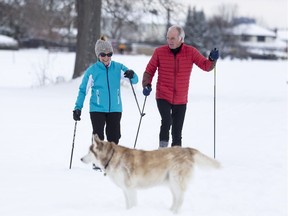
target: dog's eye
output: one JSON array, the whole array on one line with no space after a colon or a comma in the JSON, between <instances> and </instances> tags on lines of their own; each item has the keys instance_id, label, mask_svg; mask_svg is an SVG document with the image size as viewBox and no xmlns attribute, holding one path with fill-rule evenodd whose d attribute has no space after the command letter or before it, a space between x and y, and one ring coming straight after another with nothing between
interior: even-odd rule
<instances>
[{"instance_id":1,"label":"dog's eye","mask_svg":"<svg viewBox=\"0 0 288 216\"><path fill-rule=\"evenodd\" d=\"M92 150L93 151L90 150L89 152L92 156L93 154L96 159L98 156L96 152Z\"/></svg>"}]
</instances>

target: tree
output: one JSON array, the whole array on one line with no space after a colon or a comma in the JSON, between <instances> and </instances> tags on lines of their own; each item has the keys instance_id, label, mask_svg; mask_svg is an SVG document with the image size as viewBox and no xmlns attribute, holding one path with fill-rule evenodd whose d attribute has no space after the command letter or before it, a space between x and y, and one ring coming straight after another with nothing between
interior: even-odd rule
<instances>
[{"instance_id":1,"label":"tree","mask_svg":"<svg viewBox=\"0 0 288 216\"><path fill-rule=\"evenodd\" d=\"M109 37L118 41L124 38L128 40L130 35L137 31L138 21L141 20L142 13L139 13L139 8L141 8L142 0L134 0L132 5L130 0L103 0L103 8L102 13L103 11L102 28L103 32Z\"/></svg>"},{"instance_id":2,"label":"tree","mask_svg":"<svg viewBox=\"0 0 288 216\"><path fill-rule=\"evenodd\" d=\"M6 31L4 33L9 35L20 41L24 39L40 39L49 41L58 42L62 39L59 34L59 30L63 30L63 28L70 29L73 24L75 13L73 13L74 9L74 0L6 0L1 2L0 3L0 30L5 29Z\"/></svg>"},{"instance_id":3,"label":"tree","mask_svg":"<svg viewBox=\"0 0 288 216\"><path fill-rule=\"evenodd\" d=\"M234 22L235 18L237 15L238 7L237 5L229 4L223 4L218 7L218 13L215 14L209 21L210 42L212 40L215 47L219 48L221 57L223 58L229 55L232 57L245 55L246 51L242 49L237 42L237 38L234 36L230 34L228 34L229 30L230 29L235 25Z\"/></svg>"},{"instance_id":4,"label":"tree","mask_svg":"<svg viewBox=\"0 0 288 216\"><path fill-rule=\"evenodd\" d=\"M205 38L207 38L208 34L208 27L204 12L202 11L196 11L195 6L192 11L190 7L189 6L187 18L184 29L185 31L185 41L189 44L195 47L204 55L206 54L207 50L205 42Z\"/></svg>"},{"instance_id":5,"label":"tree","mask_svg":"<svg viewBox=\"0 0 288 216\"><path fill-rule=\"evenodd\" d=\"M173 22L176 23L180 22L179 21L178 19L180 14L185 12L183 10L184 6L181 2L174 0L160 0L156 1L152 0L143 0L143 1L146 6L144 7L148 8L148 11L152 14L159 16L166 16L166 26L165 39L166 37L166 31L167 33L169 27L171 26Z\"/></svg>"},{"instance_id":6,"label":"tree","mask_svg":"<svg viewBox=\"0 0 288 216\"><path fill-rule=\"evenodd\" d=\"M78 14L77 19L77 26L78 32L77 36L76 53L75 67L74 68L73 79L78 77L82 75L86 68L94 62L96 61L95 51L94 50L96 41L100 38L101 32L101 14L102 0L76 0L76 10Z\"/></svg>"}]
</instances>

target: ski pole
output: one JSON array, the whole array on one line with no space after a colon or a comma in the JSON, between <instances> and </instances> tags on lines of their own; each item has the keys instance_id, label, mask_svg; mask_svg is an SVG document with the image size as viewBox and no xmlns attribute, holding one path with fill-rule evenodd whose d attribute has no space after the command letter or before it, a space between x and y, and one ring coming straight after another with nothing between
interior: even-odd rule
<instances>
[{"instance_id":1,"label":"ski pole","mask_svg":"<svg viewBox=\"0 0 288 216\"><path fill-rule=\"evenodd\" d=\"M215 64L214 71L214 160L216 157L216 66Z\"/></svg>"},{"instance_id":2,"label":"ski pole","mask_svg":"<svg viewBox=\"0 0 288 216\"><path fill-rule=\"evenodd\" d=\"M75 121L74 131L72 145L71 155L70 160L70 164L69 169L71 169L73 156L74 146L75 137L76 133L77 121Z\"/></svg>"},{"instance_id":3,"label":"ski pole","mask_svg":"<svg viewBox=\"0 0 288 216\"><path fill-rule=\"evenodd\" d=\"M130 80L129 78L130 83L134 96L136 102L140 115L140 116L144 113L141 113L140 107L138 102L134 88L132 84L131 78Z\"/></svg>"},{"instance_id":4,"label":"ski pole","mask_svg":"<svg viewBox=\"0 0 288 216\"><path fill-rule=\"evenodd\" d=\"M142 121L142 117L146 114L144 113L144 109L146 102L147 96L145 96L144 103L143 102L142 112L140 114L140 119L138 127L136 136L134 146L134 150L136 146L136 144L138 137L139 132L141 123Z\"/></svg>"}]
</instances>

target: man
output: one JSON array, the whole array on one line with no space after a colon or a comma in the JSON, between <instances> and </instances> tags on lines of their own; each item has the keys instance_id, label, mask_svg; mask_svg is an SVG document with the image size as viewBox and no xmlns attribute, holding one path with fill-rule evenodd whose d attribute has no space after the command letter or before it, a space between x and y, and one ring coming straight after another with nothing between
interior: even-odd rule
<instances>
[{"instance_id":1,"label":"man","mask_svg":"<svg viewBox=\"0 0 288 216\"><path fill-rule=\"evenodd\" d=\"M175 25L169 28L167 32L167 45L156 48L149 62L143 75L142 85L143 87L143 95L148 96L152 90L151 85L152 80L157 70L158 70L158 78L156 88L156 97L157 105L161 118L161 125L159 137L159 146L160 148L168 146L169 138L169 132L172 124L172 142L171 146L182 146L182 131L186 110L186 105L187 103L190 75L192 71L193 64L195 64L204 71L211 71L215 66L216 62L219 57L219 52L216 48L211 51L208 60L195 48L184 43L185 33L182 27Z\"/></svg>"}]
</instances>

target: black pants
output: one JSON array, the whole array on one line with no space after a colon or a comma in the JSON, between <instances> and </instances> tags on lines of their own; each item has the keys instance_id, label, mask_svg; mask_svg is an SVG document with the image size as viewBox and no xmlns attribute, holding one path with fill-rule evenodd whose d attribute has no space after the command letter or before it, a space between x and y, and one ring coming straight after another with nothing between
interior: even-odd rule
<instances>
[{"instance_id":1,"label":"black pants","mask_svg":"<svg viewBox=\"0 0 288 216\"><path fill-rule=\"evenodd\" d=\"M171 125L172 125L172 146L181 146L182 144L182 131L186 110L186 104L175 105L171 104L165 100L161 99L157 99L157 105L159 112L161 116L161 124L159 137L160 141L169 141L169 133Z\"/></svg>"},{"instance_id":2,"label":"black pants","mask_svg":"<svg viewBox=\"0 0 288 216\"><path fill-rule=\"evenodd\" d=\"M103 113L105 112L90 112L90 117L93 129L93 134L97 134L101 140L104 140L104 128L106 124L106 126L105 131L107 139L109 142L113 142L117 144L119 143L119 140L121 136L120 127L120 122L122 114L121 112Z\"/></svg>"}]
</instances>

